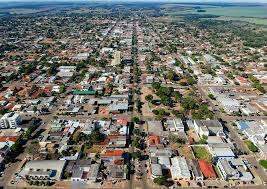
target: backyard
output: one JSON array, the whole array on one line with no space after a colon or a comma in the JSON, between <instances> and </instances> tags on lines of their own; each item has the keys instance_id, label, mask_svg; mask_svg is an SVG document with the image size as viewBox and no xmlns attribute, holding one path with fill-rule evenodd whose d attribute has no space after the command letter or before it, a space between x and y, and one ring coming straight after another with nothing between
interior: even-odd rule
<instances>
[{"instance_id":1,"label":"backyard","mask_svg":"<svg viewBox=\"0 0 267 189\"><path fill-rule=\"evenodd\" d=\"M193 148L194 154L197 159L200 159L205 160L210 163L211 161L212 163L212 157L210 153L208 151L204 146L194 146Z\"/></svg>"}]
</instances>

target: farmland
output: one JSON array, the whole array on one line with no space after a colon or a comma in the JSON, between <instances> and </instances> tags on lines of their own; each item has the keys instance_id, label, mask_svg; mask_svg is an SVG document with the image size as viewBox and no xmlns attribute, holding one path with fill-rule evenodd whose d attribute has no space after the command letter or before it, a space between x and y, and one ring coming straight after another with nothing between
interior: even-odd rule
<instances>
[{"instance_id":1,"label":"farmland","mask_svg":"<svg viewBox=\"0 0 267 189\"><path fill-rule=\"evenodd\" d=\"M184 9L177 7L173 8L174 11L169 12L168 14L173 16L180 15L192 14L205 15L214 15L219 17L213 19L222 20L228 20L243 21L256 24L263 25L267 25L267 7L265 6L254 6L250 7L242 6L231 6L233 7L225 6L226 7L220 6L215 7L205 6L196 8L190 7L182 8Z\"/></svg>"},{"instance_id":2,"label":"farmland","mask_svg":"<svg viewBox=\"0 0 267 189\"><path fill-rule=\"evenodd\" d=\"M205 8L202 9L206 11L204 12L198 12L196 9L192 9L188 11L185 11L185 13L205 14L209 14L221 16L238 17L249 17L266 18L267 16L267 7L259 7L257 6L253 7L248 7L235 6L231 7L227 7Z\"/></svg>"}]
</instances>

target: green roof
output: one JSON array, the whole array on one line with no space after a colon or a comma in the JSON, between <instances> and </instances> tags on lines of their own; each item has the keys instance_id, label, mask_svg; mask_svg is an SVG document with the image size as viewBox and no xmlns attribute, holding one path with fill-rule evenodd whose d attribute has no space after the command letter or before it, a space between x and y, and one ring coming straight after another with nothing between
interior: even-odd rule
<instances>
[{"instance_id":1,"label":"green roof","mask_svg":"<svg viewBox=\"0 0 267 189\"><path fill-rule=\"evenodd\" d=\"M74 90L73 93L75 95L94 95L96 92L93 90Z\"/></svg>"}]
</instances>

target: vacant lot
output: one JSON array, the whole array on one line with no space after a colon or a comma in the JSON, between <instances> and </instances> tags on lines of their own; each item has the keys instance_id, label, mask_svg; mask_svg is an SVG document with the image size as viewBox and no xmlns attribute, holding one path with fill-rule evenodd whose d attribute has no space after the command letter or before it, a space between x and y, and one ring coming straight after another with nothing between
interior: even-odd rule
<instances>
[{"instance_id":1,"label":"vacant lot","mask_svg":"<svg viewBox=\"0 0 267 189\"><path fill-rule=\"evenodd\" d=\"M198 159L206 160L208 162L212 162L212 157L210 153L208 151L204 146L194 146L193 149L195 157Z\"/></svg>"},{"instance_id":2,"label":"vacant lot","mask_svg":"<svg viewBox=\"0 0 267 189\"><path fill-rule=\"evenodd\" d=\"M148 117L152 117L155 115L152 113L152 109L149 107L149 103L145 100L145 96L149 95L149 94L153 95L153 98L156 98L156 96L152 90L146 86L142 86L141 91L142 95L141 93L141 101L144 102L143 107L142 105L142 110L143 116Z\"/></svg>"},{"instance_id":3,"label":"vacant lot","mask_svg":"<svg viewBox=\"0 0 267 189\"><path fill-rule=\"evenodd\" d=\"M180 147L178 150L179 154L189 159L193 159L194 157L191 149L190 146L185 146L187 145Z\"/></svg>"}]
</instances>

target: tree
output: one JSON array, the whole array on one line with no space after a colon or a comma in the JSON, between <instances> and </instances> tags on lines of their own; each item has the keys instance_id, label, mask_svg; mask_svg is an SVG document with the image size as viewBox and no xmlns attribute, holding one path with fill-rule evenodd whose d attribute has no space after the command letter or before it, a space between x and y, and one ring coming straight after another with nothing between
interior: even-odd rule
<instances>
[{"instance_id":1,"label":"tree","mask_svg":"<svg viewBox=\"0 0 267 189\"><path fill-rule=\"evenodd\" d=\"M174 134L170 134L168 137L169 141L173 143L184 144L186 143L184 142L186 142L184 138L179 137L179 136Z\"/></svg>"},{"instance_id":2,"label":"tree","mask_svg":"<svg viewBox=\"0 0 267 189\"><path fill-rule=\"evenodd\" d=\"M57 72L57 68L55 64L52 64L48 70L48 75L55 75Z\"/></svg>"},{"instance_id":3,"label":"tree","mask_svg":"<svg viewBox=\"0 0 267 189\"><path fill-rule=\"evenodd\" d=\"M175 91L174 90L173 95L176 101L180 100L182 97L181 93L177 91Z\"/></svg>"},{"instance_id":4,"label":"tree","mask_svg":"<svg viewBox=\"0 0 267 189\"><path fill-rule=\"evenodd\" d=\"M188 96L186 97L182 100L181 106L186 110L190 110L198 108L198 104L197 103L192 97Z\"/></svg>"},{"instance_id":5,"label":"tree","mask_svg":"<svg viewBox=\"0 0 267 189\"><path fill-rule=\"evenodd\" d=\"M193 85L197 83L195 79L193 77L189 77L188 79L187 77L187 81L189 85Z\"/></svg>"},{"instance_id":6,"label":"tree","mask_svg":"<svg viewBox=\"0 0 267 189\"><path fill-rule=\"evenodd\" d=\"M181 62L177 59L175 59L175 61L174 65L179 67L181 64Z\"/></svg>"},{"instance_id":7,"label":"tree","mask_svg":"<svg viewBox=\"0 0 267 189\"><path fill-rule=\"evenodd\" d=\"M227 75L228 78L230 79L234 79L234 76L232 72L229 72Z\"/></svg>"},{"instance_id":8,"label":"tree","mask_svg":"<svg viewBox=\"0 0 267 189\"><path fill-rule=\"evenodd\" d=\"M136 102L136 106L138 110L138 112L141 112L142 107L142 103L140 99L139 98Z\"/></svg>"},{"instance_id":9,"label":"tree","mask_svg":"<svg viewBox=\"0 0 267 189\"><path fill-rule=\"evenodd\" d=\"M155 183L159 185L164 185L166 183L167 179L167 177L165 176L160 176L158 177L153 180L154 182Z\"/></svg>"},{"instance_id":10,"label":"tree","mask_svg":"<svg viewBox=\"0 0 267 189\"><path fill-rule=\"evenodd\" d=\"M149 94L150 95L146 95L145 98L147 101L151 102L153 99L153 95Z\"/></svg>"},{"instance_id":11,"label":"tree","mask_svg":"<svg viewBox=\"0 0 267 189\"><path fill-rule=\"evenodd\" d=\"M90 138L93 143L98 143L104 140L105 138L104 134L103 134L98 130L100 129L96 129L93 131L92 132L90 135Z\"/></svg>"},{"instance_id":12,"label":"tree","mask_svg":"<svg viewBox=\"0 0 267 189\"><path fill-rule=\"evenodd\" d=\"M134 129L133 132L135 135L136 136L140 136L141 135L141 131L138 129Z\"/></svg>"},{"instance_id":13,"label":"tree","mask_svg":"<svg viewBox=\"0 0 267 189\"><path fill-rule=\"evenodd\" d=\"M199 105L198 109L195 109L192 114L192 118L195 119L205 119L210 118L208 119L213 119L214 115L214 113L210 110L209 110L207 105L206 104L202 104L200 105Z\"/></svg>"},{"instance_id":14,"label":"tree","mask_svg":"<svg viewBox=\"0 0 267 189\"><path fill-rule=\"evenodd\" d=\"M135 137L133 141L132 142L132 146L136 148L140 148L139 149L142 147L141 140L139 137Z\"/></svg>"},{"instance_id":15,"label":"tree","mask_svg":"<svg viewBox=\"0 0 267 189\"><path fill-rule=\"evenodd\" d=\"M158 82L154 82L153 81L152 86L155 90L158 90L160 88L161 84Z\"/></svg>"},{"instance_id":16,"label":"tree","mask_svg":"<svg viewBox=\"0 0 267 189\"><path fill-rule=\"evenodd\" d=\"M40 146L38 142L35 141L35 142L30 143L26 148L26 152L30 155L34 157L35 156L39 153Z\"/></svg>"},{"instance_id":17,"label":"tree","mask_svg":"<svg viewBox=\"0 0 267 189\"><path fill-rule=\"evenodd\" d=\"M201 144L207 144L207 141L208 137L204 135L203 135L199 141L198 143Z\"/></svg>"},{"instance_id":18,"label":"tree","mask_svg":"<svg viewBox=\"0 0 267 189\"><path fill-rule=\"evenodd\" d=\"M210 93L209 95L208 93L208 96L210 99L215 100L215 99L214 95Z\"/></svg>"},{"instance_id":19,"label":"tree","mask_svg":"<svg viewBox=\"0 0 267 189\"><path fill-rule=\"evenodd\" d=\"M161 99L161 103L166 106L172 106L173 104L172 99L168 96L162 96Z\"/></svg>"},{"instance_id":20,"label":"tree","mask_svg":"<svg viewBox=\"0 0 267 189\"><path fill-rule=\"evenodd\" d=\"M82 61L77 64L76 65L76 70L79 72L81 69L86 68L86 62L84 61Z\"/></svg>"},{"instance_id":21,"label":"tree","mask_svg":"<svg viewBox=\"0 0 267 189\"><path fill-rule=\"evenodd\" d=\"M33 106L33 110L35 114L36 113L38 109L37 108L36 106Z\"/></svg>"},{"instance_id":22,"label":"tree","mask_svg":"<svg viewBox=\"0 0 267 189\"><path fill-rule=\"evenodd\" d=\"M170 112L178 118L183 118L183 113L182 113L177 110L172 110L172 112Z\"/></svg>"},{"instance_id":23,"label":"tree","mask_svg":"<svg viewBox=\"0 0 267 189\"><path fill-rule=\"evenodd\" d=\"M167 77L168 79L172 81L173 80L175 80L176 74L174 71L170 70L169 72L168 70Z\"/></svg>"},{"instance_id":24,"label":"tree","mask_svg":"<svg viewBox=\"0 0 267 189\"><path fill-rule=\"evenodd\" d=\"M140 123L140 118L138 117L134 117L133 116L132 121L137 124Z\"/></svg>"},{"instance_id":25,"label":"tree","mask_svg":"<svg viewBox=\"0 0 267 189\"><path fill-rule=\"evenodd\" d=\"M156 109L152 110L152 112L156 115L160 114L158 113L160 112Z\"/></svg>"},{"instance_id":26,"label":"tree","mask_svg":"<svg viewBox=\"0 0 267 189\"><path fill-rule=\"evenodd\" d=\"M59 93L60 91L60 93L64 93L66 90L66 88L64 84L61 84L60 87Z\"/></svg>"},{"instance_id":27,"label":"tree","mask_svg":"<svg viewBox=\"0 0 267 189\"><path fill-rule=\"evenodd\" d=\"M142 155L140 151L139 150L132 153L132 158L135 159L140 159Z\"/></svg>"}]
</instances>

